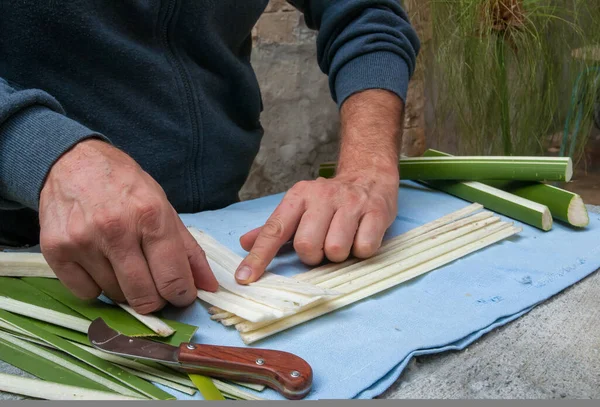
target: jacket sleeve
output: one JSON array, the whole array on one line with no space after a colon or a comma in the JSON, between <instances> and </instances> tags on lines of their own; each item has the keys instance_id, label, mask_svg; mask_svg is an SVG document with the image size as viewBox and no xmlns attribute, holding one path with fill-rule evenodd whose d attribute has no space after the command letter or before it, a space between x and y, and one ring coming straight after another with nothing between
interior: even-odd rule
<instances>
[{"instance_id":1,"label":"jacket sleeve","mask_svg":"<svg viewBox=\"0 0 600 407\"><path fill-rule=\"evenodd\" d=\"M384 89L394 92L405 102L408 89L408 83L414 72L416 59L420 49L420 41L399 0L286 0L303 13L308 28L319 30L317 41L317 52L319 67L328 76L332 97L340 107L351 94L368 89Z\"/></svg>"},{"instance_id":2,"label":"jacket sleeve","mask_svg":"<svg viewBox=\"0 0 600 407\"><path fill-rule=\"evenodd\" d=\"M0 77L0 209L15 209L27 207L38 211L39 195L47 174L54 163L60 156L78 142L90 137L106 138L71 119L67 117L61 105L50 94L38 89L21 89Z\"/></svg>"}]
</instances>

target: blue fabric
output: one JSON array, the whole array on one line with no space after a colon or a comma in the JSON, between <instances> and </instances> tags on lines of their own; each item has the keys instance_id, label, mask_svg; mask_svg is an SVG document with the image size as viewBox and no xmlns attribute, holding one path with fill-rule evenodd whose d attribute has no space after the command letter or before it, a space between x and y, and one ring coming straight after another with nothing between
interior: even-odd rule
<instances>
[{"instance_id":1,"label":"blue fabric","mask_svg":"<svg viewBox=\"0 0 600 407\"><path fill-rule=\"evenodd\" d=\"M598 269L600 265L600 215L590 213L590 226L579 231L557 223L551 232L543 232L525 225L521 234L489 247L385 292L261 341L251 346L284 350L305 358L314 368L314 389L307 399L321 399L372 398L382 393L395 381L413 356L455 349L462 349L487 332L521 316L535 306ZM239 254L245 255L237 240L241 234L263 223L283 196L276 195L239 203L218 211L181 215L184 222L207 232ZM394 236L466 206L465 201L405 181L400 189L399 214L387 236ZM165 310L169 317L200 326L195 342L235 346L244 346L237 332L209 319L205 304L198 303L184 310ZM291 252L283 255L275 261L270 271L290 276L306 269ZM278 399L282 398L272 391L264 391L261 396ZM182 400L190 396L177 394Z\"/></svg>"}]
</instances>

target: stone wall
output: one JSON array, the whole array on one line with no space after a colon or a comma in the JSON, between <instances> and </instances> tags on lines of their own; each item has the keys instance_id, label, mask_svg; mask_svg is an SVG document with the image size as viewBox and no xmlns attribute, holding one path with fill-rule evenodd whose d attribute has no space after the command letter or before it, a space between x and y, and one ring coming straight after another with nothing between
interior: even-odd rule
<instances>
[{"instance_id":1,"label":"stone wall","mask_svg":"<svg viewBox=\"0 0 600 407\"><path fill-rule=\"evenodd\" d=\"M240 193L240 199L249 199L286 190L299 180L316 178L319 163L336 159L338 145L339 118L336 104L332 101L327 78L319 69L316 56L316 32L307 28L302 15L284 0L272 0L253 31L254 43L252 62L262 89L264 109L261 119L265 132L260 151L253 165L250 176ZM410 87L405 117L405 131L403 139L403 155L417 155L425 149L424 85L424 70L420 63ZM427 1L408 0L407 8L425 46L430 37L428 33Z\"/></svg>"}]
</instances>

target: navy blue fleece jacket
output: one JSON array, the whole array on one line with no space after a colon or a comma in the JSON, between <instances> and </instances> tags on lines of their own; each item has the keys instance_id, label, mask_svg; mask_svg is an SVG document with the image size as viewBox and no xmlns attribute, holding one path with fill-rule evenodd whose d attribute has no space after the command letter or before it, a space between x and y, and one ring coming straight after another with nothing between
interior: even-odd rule
<instances>
[{"instance_id":1,"label":"navy blue fleece jacket","mask_svg":"<svg viewBox=\"0 0 600 407\"><path fill-rule=\"evenodd\" d=\"M252 29L269 0L63 0L0 0L0 230L14 228L17 222L35 240L39 194L50 166L75 143L90 137L102 137L130 155L161 184L174 208L180 212L194 212L222 207L235 201L258 149L263 131L259 120L262 104L259 87L250 63ZM388 89L404 99L419 47L418 39L399 0L288 0L303 12L308 26L318 31L317 47L319 67L328 75L332 97L340 105L354 92L375 88Z\"/></svg>"}]
</instances>

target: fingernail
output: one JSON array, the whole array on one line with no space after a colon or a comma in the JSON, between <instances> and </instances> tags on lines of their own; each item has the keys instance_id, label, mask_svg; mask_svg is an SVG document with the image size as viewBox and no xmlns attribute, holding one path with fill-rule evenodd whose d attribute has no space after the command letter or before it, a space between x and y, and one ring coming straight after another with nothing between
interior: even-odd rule
<instances>
[{"instance_id":1,"label":"fingernail","mask_svg":"<svg viewBox=\"0 0 600 407\"><path fill-rule=\"evenodd\" d=\"M250 278L251 274L252 274L251 269L247 266L242 266L236 273L236 278L241 281L245 281Z\"/></svg>"}]
</instances>

